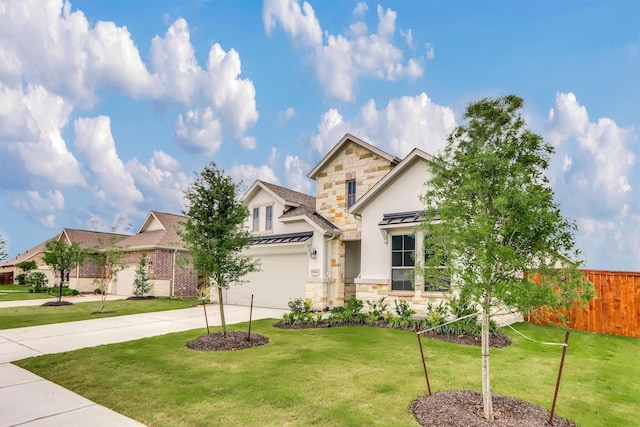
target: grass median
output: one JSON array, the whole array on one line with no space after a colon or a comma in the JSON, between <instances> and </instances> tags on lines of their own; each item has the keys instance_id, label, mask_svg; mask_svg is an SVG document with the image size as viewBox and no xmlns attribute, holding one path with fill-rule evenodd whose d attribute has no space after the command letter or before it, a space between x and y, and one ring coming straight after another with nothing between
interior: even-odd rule
<instances>
[{"instance_id":1,"label":"grass median","mask_svg":"<svg viewBox=\"0 0 640 427\"><path fill-rule=\"evenodd\" d=\"M32 288L31 286L19 285L0 285L0 301L14 301L21 300L42 299L51 298L51 296L45 293L35 293L31 292Z\"/></svg>"},{"instance_id":2,"label":"grass median","mask_svg":"<svg viewBox=\"0 0 640 427\"><path fill-rule=\"evenodd\" d=\"M186 343L205 332L197 330L123 343L28 359L15 363L84 396L150 426L224 425L229 426L404 426L417 425L407 408L413 400L427 391L415 334L399 330L364 327L339 327L309 330L283 330L272 327L274 320L262 320L253 323L253 331L271 338L267 345L239 351L223 352L199 352L184 347ZM637 426L637 403L640 399L640 365L635 363L640 347L638 339L572 332L556 410L558 415L575 420L582 427L609 425ZM543 346L506 330L514 342L510 347L491 350L493 393L515 397L550 409L562 348ZM480 390L480 348L425 339L424 350L433 391L460 389ZM516 328L537 341L563 342L564 330L529 324L517 324ZM247 325L234 325L230 329L240 330Z\"/></svg>"},{"instance_id":3,"label":"grass median","mask_svg":"<svg viewBox=\"0 0 640 427\"><path fill-rule=\"evenodd\" d=\"M6 329L67 322L125 315L186 308L192 307L200 301L196 299L157 298L146 300L107 300L104 313L96 313L101 308L101 301L76 303L72 305L43 307L44 306L31 306L0 308L0 329Z\"/></svg>"}]
</instances>

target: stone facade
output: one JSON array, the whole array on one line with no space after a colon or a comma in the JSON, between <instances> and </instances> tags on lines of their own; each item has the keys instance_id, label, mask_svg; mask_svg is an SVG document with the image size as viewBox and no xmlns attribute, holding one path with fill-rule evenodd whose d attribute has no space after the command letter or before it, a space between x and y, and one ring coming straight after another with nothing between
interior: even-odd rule
<instances>
[{"instance_id":1,"label":"stone facade","mask_svg":"<svg viewBox=\"0 0 640 427\"><path fill-rule=\"evenodd\" d=\"M330 307L343 305L345 300L356 295L356 286L352 283L345 283L345 270L347 261L344 241L351 240L360 240L361 234L361 224L359 218L348 213L347 196L347 181L355 180L356 186L356 200L370 189L392 169L393 163L389 160L352 141L348 141L323 167L316 176L316 211L342 231L341 238L330 241L330 275L331 285L329 295Z\"/></svg>"}]
</instances>

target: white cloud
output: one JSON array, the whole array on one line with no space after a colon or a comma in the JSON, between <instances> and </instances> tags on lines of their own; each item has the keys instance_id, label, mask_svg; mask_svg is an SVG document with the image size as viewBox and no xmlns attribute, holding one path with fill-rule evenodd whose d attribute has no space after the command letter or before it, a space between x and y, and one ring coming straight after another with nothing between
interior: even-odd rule
<instances>
[{"instance_id":1,"label":"white cloud","mask_svg":"<svg viewBox=\"0 0 640 427\"><path fill-rule=\"evenodd\" d=\"M126 170L135 180L137 186L144 191L145 197L145 202L151 209L162 210L170 212L178 212L183 209L184 205L183 193L188 187L190 182L186 175L181 171L182 167L180 163L174 158L168 154L162 151L154 151L153 156L147 164L143 164L136 158L129 160L125 166Z\"/></svg>"},{"instance_id":2,"label":"white cloud","mask_svg":"<svg viewBox=\"0 0 640 427\"><path fill-rule=\"evenodd\" d=\"M359 77L372 77L385 80L410 79L421 76L425 70L416 58L409 59L405 65L403 61L404 52L392 43L395 30L396 12L390 9L384 10L381 6L377 6L378 25L376 34L369 34L366 24L362 21L358 21L351 25L347 36L327 34L326 45L319 36L310 39L308 31L302 31L307 28L308 18L312 17L314 33L321 34L320 26L310 5L305 2L302 8L308 13L304 15L299 13L300 8L298 2L294 0L266 1L263 13L263 20L267 34L271 34L276 24L280 23L290 37L300 44L311 48L309 61L314 65L316 76L324 90L325 95L346 101L353 101L355 97L355 86ZM359 3L354 10L354 16L359 18L367 9ZM403 34L411 34L411 30L405 30Z\"/></svg>"},{"instance_id":3,"label":"white cloud","mask_svg":"<svg viewBox=\"0 0 640 427\"><path fill-rule=\"evenodd\" d=\"M233 164L229 171L229 175L234 182L238 183L243 191L250 187L256 180L261 180L272 183L277 184L279 183L278 178L272 168L266 165L256 166L248 164Z\"/></svg>"},{"instance_id":4,"label":"white cloud","mask_svg":"<svg viewBox=\"0 0 640 427\"><path fill-rule=\"evenodd\" d=\"M571 167L567 168L567 160L559 167L563 172L553 178L565 188L570 187L591 199L592 205L602 212L616 213L627 203L632 187L629 182L629 175L635 162L635 155L630 145L635 136L632 130L620 128L613 120L603 117L592 123L585 107L580 105L573 93L557 93L555 107L550 110L546 132L546 137L558 150L561 159L569 159Z\"/></svg>"},{"instance_id":5,"label":"white cloud","mask_svg":"<svg viewBox=\"0 0 640 427\"><path fill-rule=\"evenodd\" d=\"M241 147L247 150L255 150L257 145L256 138L252 136L245 136L240 139Z\"/></svg>"},{"instance_id":6,"label":"white cloud","mask_svg":"<svg viewBox=\"0 0 640 427\"><path fill-rule=\"evenodd\" d=\"M435 51L432 43L427 43L425 44L426 56L428 60L432 60L435 56Z\"/></svg>"},{"instance_id":7,"label":"white cloud","mask_svg":"<svg viewBox=\"0 0 640 427\"><path fill-rule=\"evenodd\" d=\"M176 139L187 151L200 152L210 155L215 154L221 146L223 137L222 132L222 126L219 119L215 114L212 109L208 108L192 110L178 116L175 125L175 133Z\"/></svg>"},{"instance_id":8,"label":"white cloud","mask_svg":"<svg viewBox=\"0 0 640 427\"><path fill-rule=\"evenodd\" d=\"M193 129L181 129L188 138L179 141L187 150L196 151L205 144L199 139L203 132L219 134L213 145L228 137L239 138L258 120L255 99L255 89L251 80L238 78L241 71L239 55L232 49L226 53L217 43L211 47L206 70L198 65L186 20L180 18L171 24L163 37L157 36L152 39L149 54L149 67L142 61L140 53L127 28L108 21L98 21L92 27L82 11L73 11L69 2L58 0L25 0L17 2L5 2L0 9L0 84L18 88L24 80L31 86L44 88L46 92L59 96L70 107L92 108L96 101L96 90L103 89L167 106L178 107L184 126L193 125ZM186 116L196 111L200 117L212 114L204 121L189 121ZM219 133L212 129L214 122L219 124Z\"/></svg>"},{"instance_id":9,"label":"white cloud","mask_svg":"<svg viewBox=\"0 0 640 427\"><path fill-rule=\"evenodd\" d=\"M582 248L589 268L605 268L614 269L632 265L640 269L640 216L632 182L637 182L638 173L635 169L635 156L632 145L638 140L634 128L621 128L612 119L602 118L592 121L585 106L580 105L573 93L558 93L544 130L545 139L555 146L557 152L552 159L551 178L557 200L565 215L576 220L579 230L576 239L578 247ZM598 260L599 265L593 265L593 260ZM614 259L611 254L617 254Z\"/></svg>"},{"instance_id":10,"label":"white cloud","mask_svg":"<svg viewBox=\"0 0 640 427\"><path fill-rule=\"evenodd\" d=\"M268 164L273 166L275 164L278 154L278 149L275 147L271 147L271 149L268 158Z\"/></svg>"},{"instance_id":11,"label":"white cloud","mask_svg":"<svg viewBox=\"0 0 640 427\"><path fill-rule=\"evenodd\" d=\"M285 159L285 166L286 186L292 189L303 193L310 194L312 189L312 182L306 177L307 172L311 169L310 165L303 161L297 156L287 155Z\"/></svg>"},{"instance_id":12,"label":"white cloud","mask_svg":"<svg viewBox=\"0 0 640 427\"><path fill-rule=\"evenodd\" d=\"M112 137L109 117L101 116L94 118L79 118L74 121L75 137L75 145L87 160L90 174L92 197L108 206L115 207L124 212L136 212L135 204L143 201L143 195L136 187L132 176L126 171L123 163L116 152L115 142Z\"/></svg>"},{"instance_id":13,"label":"white cloud","mask_svg":"<svg viewBox=\"0 0 640 427\"><path fill-rule=\"evenodd\" d=\"M364 2L358 2L355 7L353 11L353 16L356 17L360 17L364 15L364 14L368 9L368 5Z\"/></svg>"},{"instance_id":14,"label":"white cloud","mask_svg":"<svg viewBox=\"0 0 640 427\"><path fill-rule=\"evenodd\" d=\"M0 83L0 149L3 153L3 166L0 172L0 183L8 187L29 187L32 183L42 180L49 185L84 185L84 180L81 176L78 163L72 153L68 151L60 130L67 124L72 106L61 97L52 94L40 85L28 85L24 91L21 86L9 87Z\"/></svg>"},{"instance_id":15,"label":"white cloud","mask_svg":"<svg viewBox=\"0 0 640 427\"><path fill-rule=\"evenodd\" d=\"M55 212L64 209L64 195L58 190L48 190L44 195L37 191L28 191L24 193L25 197L13 199L13 206L25 212L27 216L37 221L45 227L50 228L55 227Z\"/></svg>"},{"instance_id":16,"label":"white cloud","mask_svg":"<svg viewBox=\"0 0 640 427\"><path fill-rule=\"evenodd\" d=\"M298 42L303 44L315 46L322 42L322 31L313 9L309 3L304 1L301 8L298 0L265 0L262 13L262 18L266 33L270 36L278 23L280 24L288 35Z\"/></svg>"},{"instance_id":17,"label":"white cloud","mask_svg":"<svg viewBox=\"0 0 640 427\"><path fill-rule=\"evenodd\" d=\"M326 112L322 117L318 129L318 133L311 138L311 144L320 156L325 155L345 133L349 132L395 155L404 156L414 148L420 148L429 153L436 154L444 147L447 137L456 126L455 116L450 108L433 103L425 93L412 97L404 97L390 100L384 108L378 110L375 103L372 99L364 105L353 120L345 121L338 111L333 109Z\"/></svg>"},{"instance_id":18,"label":"white cloud","mask_svg":"<svg viewBox=\"0 0 640 427\"><path fill-rule=\"evenodd\" d=\"M295 116L295 109L292 107L288 107L287 109L278 113L278 115L277 122L279 126L283 126L287 124L289 120Z\"/></svg>"}]
</instances>

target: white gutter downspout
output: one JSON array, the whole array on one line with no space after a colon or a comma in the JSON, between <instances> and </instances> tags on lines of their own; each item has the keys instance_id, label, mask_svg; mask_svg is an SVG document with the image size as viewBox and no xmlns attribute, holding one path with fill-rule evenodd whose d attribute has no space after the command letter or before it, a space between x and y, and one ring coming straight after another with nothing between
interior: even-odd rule
<instances>
[{"instance_id":1,"label":"white gutter downspout","mask_svg":"<svg viewBox=\"0 0 640 427\"><path fill-rule=\"evenodd\" d=\"M177 250L179 249L175 248L173 253L172 260L172 279L171 284L170 297L174 297L175 295L175 290L176 262L176 258Z\"/></svg>"}]
</instances>

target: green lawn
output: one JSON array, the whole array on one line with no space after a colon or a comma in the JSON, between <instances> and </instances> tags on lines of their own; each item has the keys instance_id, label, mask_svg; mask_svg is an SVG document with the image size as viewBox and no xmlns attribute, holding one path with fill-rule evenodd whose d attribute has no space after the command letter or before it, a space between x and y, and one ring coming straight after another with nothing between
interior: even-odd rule
<instances>
[{"instance_id":1,"label":"green lawn","mask_svg":"<svg viewBox=\"0 0 640 427\"><path fill-rule=\"evenodd\" d=\"M17 364L106 406L151 426L225 425L230 426L417 426L407 408L413 399L427 392L415 334L406 331L360 327L340 327L310 330L283 330L272 327L273 320L254 321L253 330L270 338L269 345L233 352L202 352L186 349L185 343L205 332L198 330L23 360ZM636 426L640 399L640 366L637 362L640 351L640 340L636 339L572 332L556 414L576 420L581 426ZM561 351L560 347L546 347L525 340L507 330L514 340L512 347L491 350L493 393L517 397L550 408ZM428 340L423 341L433 390L480 389L480 348ZM517 328L536 340L562 342L564 330L528 324L517 324Z\"/></svg>"},{"instance_id":2,"label":"green lawn","mask_svg":"<svg viewBox=\"0 0 640 427\"><path fill-rule=\"evenodd\" d=\"M50 298L49 294L43 293L31 293L28 291L32 288L30 286L20 285L0 285L0 301L9 301L22 300L35 299Z\"/></svg>"},{"instance_id":3,"label":"green lawn","mask_svg":"<svg viewBox=\"0 0 640 427\"><path fill-rule=\"evenodd\" d=\"M200 301L196 299L180 299L158 298L149 300L107 300L105 307L105 313L99 314L93 314L100 310L101 302L85 302L64 306L55 306L51 307L33 306L0 308L0 329L5 329L58 323L82 320L151 312L192 307Z\"/></svg>"}]
</instances>

